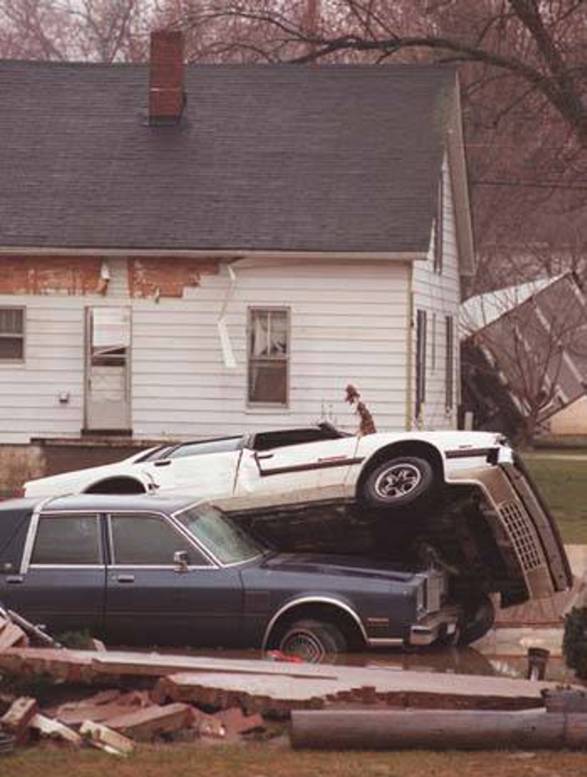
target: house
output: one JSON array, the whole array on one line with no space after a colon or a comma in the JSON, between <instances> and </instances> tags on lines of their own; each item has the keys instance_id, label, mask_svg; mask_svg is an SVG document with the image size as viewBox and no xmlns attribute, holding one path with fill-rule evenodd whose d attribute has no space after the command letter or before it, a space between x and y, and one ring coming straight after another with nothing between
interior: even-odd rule
<instances>
[{"instance_id":1,"label":"house","mask_svg":"<svg viewBox=\"0 0 587 777\"><path fill-rule=\"evenodd\" d=\"M473 413L475 427L482 429L500 429L513 436L525 429L533 434L581 435L587 433L587 300L580 278L572 271L550 278L541 278L473 297L462 304L461 325L464 410Z\"/></svg>"},{"instance_id":2,"label":"house","mask_svg":"<svg viewBox=\"0 0 587 777\"><path fill-rule=\"evenodd\" d=\"M347 382L358 384L381 430L455 427L459 397L458 314L461 277L473 271L473 247L456 69L430 65L381 66L183 65L181 34L159 31L152 36L150 65L112 65L5 61L0 64L0 165L4 175L0 195L0 444L12 455L30 456L34 445L98 443L111 434L119 445L163 438L211 437L262 428L306 425L322 417L352 429L356 422L343 400Z\"/></svg>"}]
</instances>

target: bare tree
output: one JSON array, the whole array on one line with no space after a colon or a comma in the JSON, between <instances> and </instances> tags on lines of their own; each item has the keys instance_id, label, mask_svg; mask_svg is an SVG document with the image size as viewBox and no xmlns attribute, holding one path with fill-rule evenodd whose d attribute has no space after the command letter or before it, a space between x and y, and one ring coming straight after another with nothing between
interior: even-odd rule
<instances>
[{"instance_id":1,"label":"bare tree","mask_svg":"<svg viewBox=\"0 0 587 777\"><path fill-rule=\"evenodd\" d=\"M108 63L120 61L142 61L147 55L149 30L154 21L158 5L148 0L0 0L0 55L5 57L62 61L69 60L95 61Z\"/></svg>"},{"instance_id":2,"label":"bare tree","mask_svg":"<svg viewBox=\"0 0 587 777\"><path fill-rule=\"evenodd\" d=\"M438 61L472 63L491 70L493 78L512 77L521 85L518 97L537 94L562 119L581 147L587 147L587 106L585 102L587 67L582 30L587 27L587 6L580 0L478 0L418 0L393 4L385 0L331 0L323 5L323 19L307 29L307 0L284 2L277 0L217 0L211 3L184 0L175 4L178 24L200 30L206 26L232 23L231 50L241 47L249 51L252 34L262 31L263 46L258 58L303 63L359 53L379 62L401 55L420 57L426 51ZM218 52L217 43L210 52Z\"/></svg>"},{"instance_id":3,"label":"bare tree","mask_svg":"<svg viewBox=\"0 0 587 777\"><path fill-rule=\"evenodd\" d=\"M545 262L539 269L534 255L532 275L549 273L553 260L548 254L562 255L561 248L573 244L575 233L584 232L587 219L587 67L584 31L587 26L587 2L581 0L396 0L236 0L168 0L164 5L163 23L187 30L189 56L193 61L312 62L413 62L458 63L460 68L467 147L477 245L481 248L479 271L467 294L497 287L511 265L498 254L524 256L526 244L542 245Z\"/></svg>"}]
</instances>

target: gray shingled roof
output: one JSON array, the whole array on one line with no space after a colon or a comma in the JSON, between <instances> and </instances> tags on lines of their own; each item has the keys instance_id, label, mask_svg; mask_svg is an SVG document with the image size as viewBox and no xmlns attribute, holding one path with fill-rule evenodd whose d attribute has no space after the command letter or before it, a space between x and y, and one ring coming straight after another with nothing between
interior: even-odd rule
<instances>
[{"instance_id":1,"label":"gray shingled roof","mask_svg":"<svg viewBox=\"0 0 587 777\"><path fill-rule=\"evenodd\" d=\"M431 66L277 66L195 65L186 67L187 106L180 127L147 127L148 66L0 62L0 246L202 249L423 252L428 246L446 126L456 81L454 69Z\"/></svg>"}]
</instances>

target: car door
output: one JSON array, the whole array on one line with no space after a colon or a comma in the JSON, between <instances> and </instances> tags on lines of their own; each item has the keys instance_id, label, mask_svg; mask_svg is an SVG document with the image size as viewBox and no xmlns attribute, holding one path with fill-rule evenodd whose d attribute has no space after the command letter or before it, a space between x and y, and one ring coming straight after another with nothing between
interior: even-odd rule
<instances>
[{"instance_id":1,"label":"car door","mask_svg":"<svg viewBox=\"0 0 587 777\"><path fill-rule=\"evenodd\" d=\"M86 631L95 636L102 635L105 597L105 583L106 575L100 516L96 513L36 513L31 520L20 570L6 576L2 598L4 605L17 611L32 622L45 625L49 633L56 635L71 631Z\"/></svg>"},{"instance_id":2,"label":"car door","mask_svg":"<svg viewBox=\"0 0 587 777\"><path fill-rule=\"evenodd\" d=\"M109 642L119 644L202 646L230 646L239 644L242 612L242 584L236 569L219 567L164 515L155 513L121 512L108 515L109 555L106 604L106 629ZM173 561L178 550L187 554L187 565L183 568Z\"/></svg>"},{"instance_id":3,"label":"car door","mask_svg":"<svg viewBox=\"0 0 587 777\"><path fill-rule=\"evenodd\" d=\"M245 449L240 466L235 496L249 499L252 503L293 503L314 499L336 499L345 496L344 484L350 469L356 462L357 437L352 436L291 445L285 445L264 450Z\"/></svg>"},{"instance_id":4,"label":"car door","mask_svg":"<svg viewBox=\"0 0 587 777\"><path fill-rule=\"evenodd\" d=\"M143 473L161 490L175 490L182 493L198 496L230 496L233 492L239 460L242 452L241 437L233 437L194 443L187 443L167 451L164 457L147 462L142 467Z\"/></svg>"}]
</instances>

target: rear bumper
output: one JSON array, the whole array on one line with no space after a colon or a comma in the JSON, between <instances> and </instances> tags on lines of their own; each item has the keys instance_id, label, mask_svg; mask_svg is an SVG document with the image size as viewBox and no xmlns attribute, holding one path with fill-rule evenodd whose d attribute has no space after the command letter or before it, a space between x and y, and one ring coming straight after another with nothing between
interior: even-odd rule
<instances>
[{"instance_id":1,"label":"rear bumper","mask_svg":"<svg viewBox=\"0 0 587 777\"><path fill-rule=\"evenodd\" d=\"M416 646L425 646L430 645L435 642L438 638L445 637L449 637L456 633L459 616L459 610L455 607L447 607L437 612L428 614L415 624L411 626L408 638L408 644Z\"/></svg>"}]
</instances>

